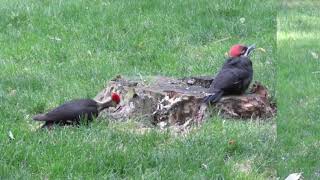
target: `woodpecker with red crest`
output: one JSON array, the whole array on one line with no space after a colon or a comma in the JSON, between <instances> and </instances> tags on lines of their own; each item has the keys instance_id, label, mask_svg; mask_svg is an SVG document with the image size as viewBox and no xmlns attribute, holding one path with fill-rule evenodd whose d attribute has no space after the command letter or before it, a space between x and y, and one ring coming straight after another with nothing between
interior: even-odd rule
<instances>
[{"instance_id":1,"label":"woodpecker with red crest","mask_svg":"<svg viewBox=\"0 0 320 180\"><path fill-rule=\"evenodd\" d=\"M103 109L111 107L116 107L120 102L120 96L114 92L110 98L103 102L98 102L92 99L82 99L70 101L58 107L47 113L43 114L38 114L32 118L36 121L43 121L46 123L41 128L49 128L55 124L60 125L76 125L80 124L81 120L86 120L86 122L92 121Z\"/></svg>"},{"instance_id":2,"label":"woodpecker with red crest","mask_svg":"<svg viewBox=\"0 0 320 180\"><path fill-rule=\"evenodd\" d=\"M222 68L216 76L210 87L208 93L211 95L206 96L203 101L204 103L211 104L217 103L224 95L239 95L244 93L248 88L252 80L253 74L252 62L249 58L250 53L255 49L255 45L248 46L237 44L232 46L229 52L229 58L225 62L222 67Z\"/></svg>"}]
</instances>

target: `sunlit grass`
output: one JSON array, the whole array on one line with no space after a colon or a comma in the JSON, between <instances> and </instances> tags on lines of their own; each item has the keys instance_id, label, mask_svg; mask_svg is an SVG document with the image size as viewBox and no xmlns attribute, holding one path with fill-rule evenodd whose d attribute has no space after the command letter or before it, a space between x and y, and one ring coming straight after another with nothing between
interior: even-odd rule
<instances>
[{"instance_id":1,"label":"sunlit grass","mask_svg":"<svg viewBox=\"0 0 320 180\"><path fill-rule=\"evenodd\" d=\"M214 117L208 122L185 137L176 137L155 130L145 134L135 133L133 124L116 124L105 122L94 122L91 127L71 128L59 128L53 132L35 131L39 124L31 119L33 115L50 109L70 99L88 97L94 97L105 85L106 81L119 74L131 76L165 75L178 77L196 75L214 75L225 60L225 53L233 43L256 44L267 52L256 51L252 57L255 72L253 77L267 86L274 96L276 92L275 72L276 46L276 1L261 2L257 0L233 1L216 0L186 1L142 1L138 0L98 1L72 0L68 1L0 0L0 117L0 179L27 179L86 178L90 179L111 178L154 179L158 178L169 179L205 178L210 179L220 178L229 179L265 179L275 175L273 154L275 137L275 125L273 120L263 123L256 122L232 121ZM8 135L9 130L13 133L15 140L9 140ZM229 147L229 140L235 140L237 146ZM240 18L246 19L241 23Z\"/></svg>"},{"instance_id":2,"label":"sunlit grass","mask_svg":"<svg viewBox=\"0 0 320 180\"><path fill-rule=\"evenodd\" d=\"M281 9L278 16L278 52L277 75L279 110L277 124L277 138L280 149L277 157L278 161L277 171L280 177L284 177L293 172L303 172L305 179L319 179L320 175L320 163L319 159L320 155L318 150L320 135L319 117L320 99L318 90L320 82L320 74L314 73L320 70L320 62L319 58L320 50L320 23L319 19L320 15L319 9L320 5L318 1L283 1Z\"/></svg>"}]
</instances>

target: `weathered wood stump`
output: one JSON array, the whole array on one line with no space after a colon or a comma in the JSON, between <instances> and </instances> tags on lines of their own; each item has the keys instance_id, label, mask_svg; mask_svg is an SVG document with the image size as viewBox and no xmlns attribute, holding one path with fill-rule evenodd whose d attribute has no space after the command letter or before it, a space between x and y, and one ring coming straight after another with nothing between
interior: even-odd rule
<instances>
[{"instance_id":1,"label":"weathered wood stump","mask_svg":"<svg viewBox=\"0 0 320 180\"><path fill-rule=\"evenodd\" d=\"M265 119L274 116L276 111L275 105L270 102L267 89L259 83L255 82L252 86L248 93L240 96L225 96L215 105L212 108L202 103L202 99L206 96L208 88L214 79L210 77L191 77L179 79L164 77L147 77L144 79L127 79L119 76L109 82L105 88L94 99L101 101L110 96L111 92L116 92L120 94L122 100L117 108L105 110L99 116L116 120L137 119L146 119L153 124L162 127L176 125L185 127L191 124L197 124L201 122L213 112L217 112L223 117L247 119Z\"/></svg>"}]
</instances>

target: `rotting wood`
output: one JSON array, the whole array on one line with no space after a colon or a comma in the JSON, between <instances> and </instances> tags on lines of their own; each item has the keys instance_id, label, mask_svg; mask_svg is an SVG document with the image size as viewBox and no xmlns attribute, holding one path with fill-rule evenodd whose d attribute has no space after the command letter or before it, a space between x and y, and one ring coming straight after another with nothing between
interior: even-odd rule
<instances>
[{"instance_id":1,"label":"rotting wood","mask_svg":"<svg viewBox=\"0 0 320 180\"><path fill-rule=\"evenodd\" d=\"M146 119L152 124L160 126L162 128L173 125L185 127L191 124L198 124L205 120L212 112L218 112L222 117L245 119L266 119L274 116L276 112L276 105L270 101L269 95L267 89L261 84L257 82L254 83L248 93L240 96L225 96L214 106L209 107L201 103L206 94L211 83L214 79L208 76L196 77L190 77L177 79L173 78L156 76L154 77L145 77L145 79L129 79L118 76L110 81L104 89L95 98L95 100L101 101L110 96L111 92L116 92L120 94L122 100L118 107L109 109L102 112L99 116L116 120L137 119Z\"/></svg>"}]
</instances>

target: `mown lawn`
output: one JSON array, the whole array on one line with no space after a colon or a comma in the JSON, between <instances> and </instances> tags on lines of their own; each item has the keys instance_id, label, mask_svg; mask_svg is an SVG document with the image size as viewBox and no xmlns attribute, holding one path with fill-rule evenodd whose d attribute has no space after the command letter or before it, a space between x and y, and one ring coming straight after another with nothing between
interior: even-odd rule
<instances>
[{"instance_id":1,"label":"mown lawn","mask_svg":"<svg viewBox=\"0 0 320 180\"><path fill-rule=\"evenodd\" d=\"M276 93L276 29L277 1L244 0L240 1L208 0L193 1L189 0L171 1L150 0L146 1L134 0L94 0L45 1L27 0L0 0L0 121L0 179L24 179L89 178L168 179L202 178L207 179L267 179L275 176L275 140L276 136L275 119L264 122L254 122L234 121L213 117L201 127L184 136L175 136L155 130L144 134L136 133L135 123L109 123L105 121L96 121L90 127L70 128L58 128L53 131L35 131L39 124L32 121L31 117L40 112L46 111L70 99L88 97L94 97L104 86L106 81L118 74L131 76L138 75L159 75L174 76L207 75L216 73L224 61L226 51L234 43L255 43L267 51L255 51L252 57L255 72L253 77L267 86L275 97ZM290 104L299 102L293 93L299 90L302 98L307 98L309 103L297 110L283 106L279 117L304 117L304 109L316 103L314 90L312 96L302 97L304 93L309 92L306 88L300 89L293 86L306 79L315 80L318 75L312 74L301 76L289 84L284 76L284 72L303 73L298 69L307 59L293 57L291 61L295 63L292 70L284 70L277 79L291 91L285 96L284 91L278 92L283 96L277 101L283 101L288 97ZM300 51L299 57L310 57L307 51L286 48L285 51L288 56ZM286 40L278 46L300 47L299 44L289 44ZM279 67L286 66L290 61L278 61ZM284 120L281 120L279 134L284 131ZM292 116L293 111L301 112L301 116ZM11 140L8 136L10 130L16 139ZM304 82L305 86L315 86L315 83ZM229 146L229 140L234 140L236 145ZM314 153L310 155L315 159L317 151L310 149ZM317 131L315 125L310 121L309 125ZM315 66L320 61L313 60ZM288 172L285 168L280 173ZM306 147L319 146L315 144Z\"/></svg>"},{"instance_id":2,"label":"mown lawn","mask_svg":"<svg viewBox=\"0 0 320 180\"><path fill-rule=\"evenodd\" d=\"M284 177L290 173L297 172L303 172L305 179L320 179L320 98L319 94L320 80L320 6L320 2L308 0L306 1L290 0L286 0L282 2L278 18L278 58L276 66L277 68L277 100L279 103L279 110L277 122L277 138L278 146L281 147L279 152L277 170L280 177Z\"/></svg>"}]
</instances>

